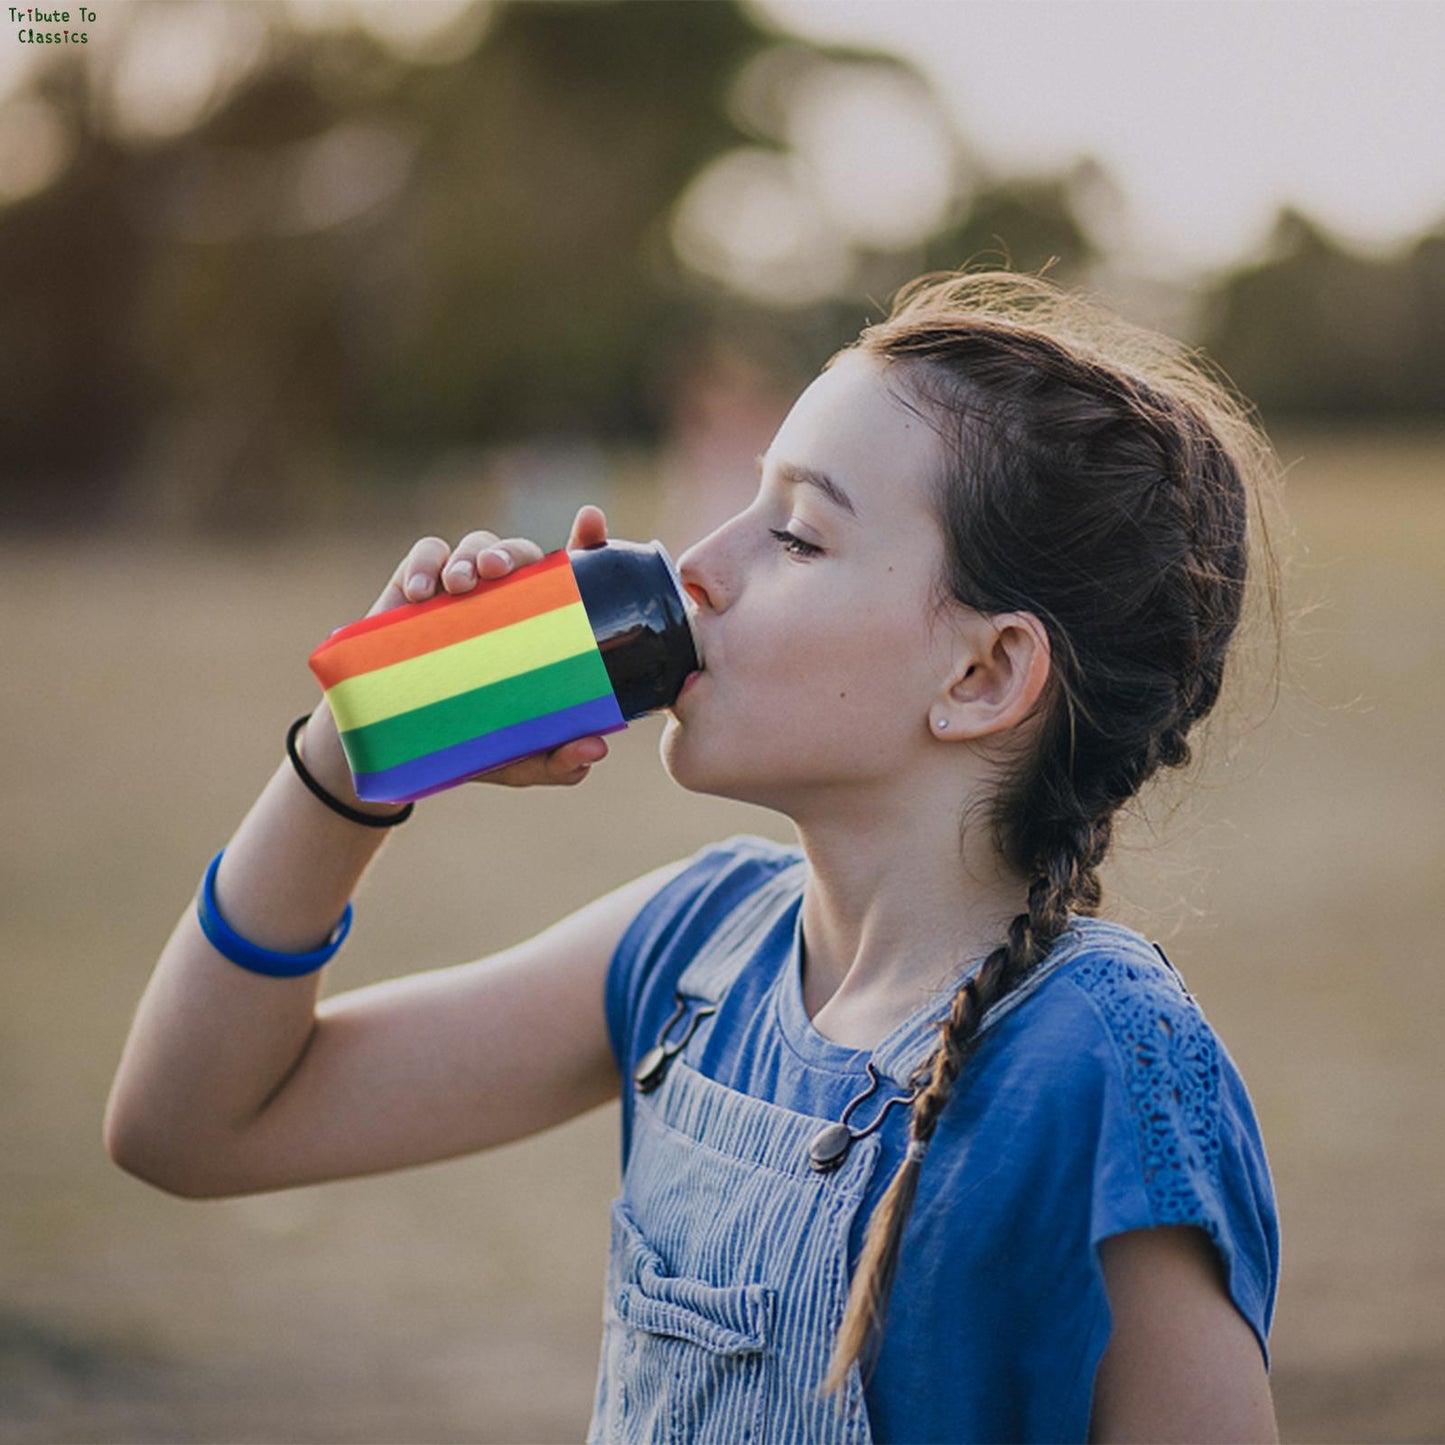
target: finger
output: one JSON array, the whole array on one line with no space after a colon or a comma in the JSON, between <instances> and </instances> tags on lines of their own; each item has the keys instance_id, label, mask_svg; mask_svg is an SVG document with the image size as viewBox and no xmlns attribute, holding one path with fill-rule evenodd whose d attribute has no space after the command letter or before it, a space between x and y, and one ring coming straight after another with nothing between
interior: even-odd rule
<instances>
[{"instance_id":1,"label":"finger","mask_svg":"<svg viewBox=\"0 0 1445 1445\"><path fill-rule=\"evenodd\" d=\"M557 777L568 776L580 768L584 769L608 756L609 748L605 739L599 736L589 736L563 745L543 757L550 775Z\"/></svg>"},{"instance_id":2,"label":"finger","mask_svg":"<svg viewBox=\"0 0 1445 1445\"><path fill-rule=\"evenodd\" d=\"M477 555L476 562L478 576L486 580L494 580L506 575L517 567L525 566L540 560L544 555L541 548L534 542L521 538L511 538L495 542Z\"/></svg>"},{"instance_id":3,"label":"finger","mask_svg":"<svg viewBox=\"0 0 1445 1445\"><path fill-rule=\"evenodd\" d=\"M442 582L448 592L455 593L468 591L474 586L477 579L477 558L488 548L497 544L498 540L496 533L477 529L465 535L452 550L442 575Z\"/></svg>"},{"instance_id":4,"label":"finger","mask_svg":"<svg viewBox=\"0 0 1445 1445\"><path fill-rule=\"evenodd\" d=\"M448 544L439 537L428 537L416 541L396 569L386 587L367 615L374 615L407 602L422 601L436 594L440 574L450 551Z\"/></svg>"},{"instance_id":5,"label":"finger","mask_svg":"<svg viewBox=\"0 0 1445 1445\"><path fill-rule=\"evenodd\" d=\"M408 601L422 601L434 595L438 591L440 575L450 553L449 545L441 538L433 536L421 539L414 544L403 566L402 577L402 590Z\"/></svg>"},{"instance_id":6,"label":"finger","mask_svg":"<svg viewBox=\"0 0 1445 1445\"><path fill-rule=\"evenodd\" d=\"M588 504L580 508L574 520L570 537L567 545L569 549L580 549L598 546L607 541L607 523L605 515L599 506Z\"/></svg>"},{"instance_id":7,"label":"finger","mask_svg":"<svg viewBox=\"0 0 1445 1445\"><path fill-rule=\"evenodd\" d=\"M491 783L514 787L549 785L571 786L583 780L594 764L607 756L608 746L603 738L592 736L571 742L547 753L522 759L512 764L474 776L470 781Z\"/></svg>"},{"instance_id":8,"label":"finger","mask_svg":"<svg viewBox=\"0 0 1445 1445\"><path fill-rule=\"evenodd\" d=\"M574 785L585 777L593 764L606 757L609 748L601 737L590 737L573 741L549 752L523 761L518 767L531 764L515 781L520 785Z\"/></svg>"}]
</instances>

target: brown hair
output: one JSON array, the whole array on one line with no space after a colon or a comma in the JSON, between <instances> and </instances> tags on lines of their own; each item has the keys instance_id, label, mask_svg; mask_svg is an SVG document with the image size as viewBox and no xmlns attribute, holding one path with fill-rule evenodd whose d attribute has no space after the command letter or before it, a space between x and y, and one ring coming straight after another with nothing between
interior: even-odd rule
<instances>
[{"instance_id":1,"label":"brown hair","mask_svg":"<svg viewBox=\"0 0 1445 1445\"><path fill-rule=\"evenodd\" d=\"M850 1366L878 1341L921 1161L987 1011L1027 976L1068 928L1070 913L1094 914L1103 895L1097 872L1110 847L1115 813L1161 768L1180 768L1192 759L1187 734L1216 703L1246 597L1251 536L1264 564L1263 590L1279 641L1278 573L1258 505L1274 476L1269 448L1242 405L1204 363L1164 339L1136 329L1038 277L982 272L921 278L901 293L888 319L863 331L854 348L895 364L903 401L937 429L945 452L935 501L946 539L940 596L983 614L1031 611L1047 631L1052 661L1037 746L1014 763L986 807L996 847L1029 882L1026 909L953 999L933 1055L915 1072L910 1127L911 1148L871 1218L822 1392L840 1391Z\"/></svg>"}]
</instances>

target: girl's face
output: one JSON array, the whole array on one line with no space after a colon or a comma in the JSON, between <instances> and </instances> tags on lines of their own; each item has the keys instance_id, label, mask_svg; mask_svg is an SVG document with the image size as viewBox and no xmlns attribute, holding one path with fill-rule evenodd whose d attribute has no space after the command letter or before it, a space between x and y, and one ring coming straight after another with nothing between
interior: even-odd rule
<instances>
[{"instance_id":1,"label":"girl's face","mask_svg":"<svg viewBox=\"0 0 1445 1445\"><path fill-rule=\"evenodd\" d=\"M762 460L760 489L753 504L681 555L679 573L692 600L705 670L690 682L670 713L661 747L672 777L689 788L773 806L791 813L825 793L877 794L877 784L895 788L930 745L929 708L949 676L951 634L934 601L944 545L928 494L941 457L937 435L891 390L882 362L848 351L810 385L794 405Z\"/></svg>"}]
</instances>

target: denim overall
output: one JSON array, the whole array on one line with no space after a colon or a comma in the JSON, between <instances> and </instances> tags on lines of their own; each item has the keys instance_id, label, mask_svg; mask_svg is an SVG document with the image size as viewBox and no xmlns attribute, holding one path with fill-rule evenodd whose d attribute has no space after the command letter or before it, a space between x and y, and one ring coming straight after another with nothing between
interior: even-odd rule
<instances>
[{"instance_id":1,"label":"denim overall","mask_svg":"<svg viewBox=\"0 0 1445 1445\"><path fill-rule=\"evenodd\" d=\"M713 1023L710 1011L799 893L798 869L790 866L740 903L682 974L676 989L688 1012L663 1034L675 1043L662 1083L649 1093L637 1089L632 1141L620 1196L613 1201L599 1378L587 1441L659 1445L775 1445L870 1445L872 1439L859 1364L853 1363L839 1397L817 1397L849 1291L849 1233L881 1152L876 1131L855 1137L840 1166L821 1173L810 1163L809 1144L832 1120L802 1114L714 1082L689 1065ZM947 1008L936 1003L896 1028L871 1056L896 1102L909 1075L937 1043L931 1021ZM907 1109L892 1110L896 1128L905 1126ZM1020 995L1042 981L1030 977Z\"/></svg>"}]
</instances>

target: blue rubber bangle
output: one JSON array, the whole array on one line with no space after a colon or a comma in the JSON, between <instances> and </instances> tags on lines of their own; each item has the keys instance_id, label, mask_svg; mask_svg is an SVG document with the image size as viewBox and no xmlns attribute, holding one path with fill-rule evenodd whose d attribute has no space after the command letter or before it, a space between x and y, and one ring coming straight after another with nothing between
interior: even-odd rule
<instances>
[{"instance_id":1,"label":"blue rubber bangle","mask_svg":"<svg viewBox=\"0 0 1445 1445\"><path fill-rule=\"evenodd\" d=\"M215 894L215 882L224 848L210 862L197 898L198 919L205 936L214 948L230 961L252 972L273 977L298 977L319 970L334 956L349 932L353 917L353 906L349 903L327 942L318 949L303 953L286 953L268 949L249 941L234 931L220 915Z\"/></svg>"}]
</instances>

